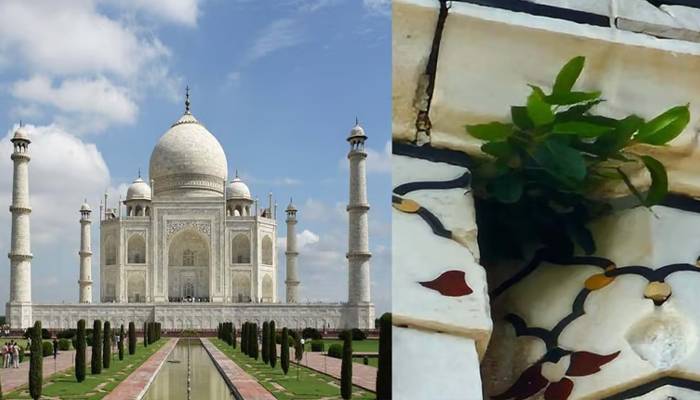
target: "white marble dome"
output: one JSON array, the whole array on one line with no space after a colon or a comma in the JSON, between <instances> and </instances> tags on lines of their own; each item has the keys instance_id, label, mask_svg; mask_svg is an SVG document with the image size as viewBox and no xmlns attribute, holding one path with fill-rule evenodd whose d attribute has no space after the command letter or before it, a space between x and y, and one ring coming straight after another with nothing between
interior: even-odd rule
<instances>
[{"instance_id":1,"label":"white marble dome","mask_svg":"<svg viewBox=\"0 0 700 400\"><path fill-rule=\"evenodd\" d=\"M153 181L155 195L171 192L176 192L199 196L223 195L224 185L227 175L227 162L225 153L217 139L190 113L186 112L160 139L153 150L150 161L150 177Z\"/></svg>"},{"instance_id":2,"label":"white marble dome","mask_svg":"<svg viewBox=\"0 0 700 400\"><path fill-rule=\"evenodd\" d=\"M251 199L251 195L250 191L248 187L239 177L235 177L230 183L227 189L227 193L226 198L229 199Z\"/></svg>"},{"instance_id":3,"label":"white marble dome","mask_svg":"<svg viewBox=\"0 0 700 400\"><path fill-rule=\"evenodd\" d=\"M139 177L130 185L127 191L126 200L151 200L151 188L143 179Z\"/></svg>"},{"instance_id":4,"label":"white marble dome","mask_svg":"<svg viewBox=\"0 0 700 400\"><path fill-rule=\"evenodd\" d=\"M367 137L364 130L357 120L356 123L351 130L349 135L347 139L349 141L356 138L364 139L368 138Z\"/></svg>"},{"instance_id":5,"label":"white marble dome","mask_svg":"<svg viewBox=\"0 0 700 400\"><path fill-rule=\"evenodd\" d=\"M26 128L24 126L20 125L15 131L12 140L22 140L29 141L29 135Z\"/></svg>"}]
</instances>

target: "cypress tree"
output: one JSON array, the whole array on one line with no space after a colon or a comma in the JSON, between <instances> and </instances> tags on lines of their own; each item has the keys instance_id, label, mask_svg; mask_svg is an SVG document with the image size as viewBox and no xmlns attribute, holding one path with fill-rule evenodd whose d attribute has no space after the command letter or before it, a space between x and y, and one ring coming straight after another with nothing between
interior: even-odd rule
<instances>
[{"instance_id":1,"label":"cypress tree","mask_svg":"<svg viewBox=\"0 0 700 400\"><path fill-rule=\"evenodd\" d=\"M269 322L269 360L271 368L275 368L277 360L276 334L276 329L274 320Z\"/></svg>"},{"instance_id":2,"label":"cypress tree","mask_svg":"<svg viewBox=\"0 0 700 400\"><path fill-rule=\"evenodd\" d=\"M288 343L289 339L288 330L285 326L282 330L281 343L281 354L280 361L281 367L285 375L288 373L289 365L289 347Z\"/></svg>"},{"instance_id":3,"label":"cypress tree","mask_svg":"<svg viewBox=\"0 0 700 400\"><path fill-rule=\"evenodd\" d=\"M345 331L343 339L344 340L343 347L341 370L341 397L346 400L351 398L352 394L352 336L350 331Z\"/></svg>"},{"instance_id":4,"label":"cypress tree","mask_svg":"<svg viewBox=\"0 0 700 400\"><path fill-rule=\"evenodd\" d=\"M252 326L253 327L251 331L252 341L251 339L252 345L252 357L256 360L260 359L259 358L259 349L258 336L258 332L257 323L253 323Z\"/></svg>"},{"instance_id":5,"label":"cypress tree","mask_svg":"<svg viewBox=\"0 0 700 400\"><path fill-rule=\"evenodd\" d=\"M37 400L41 397L43 380L42 376L43 370L42 327L40 321L36 321L33 329L31 333L31 354L29 372L29 392L32 399Z\"/></svg>"},{"instance_id":6,"label":"cypress tree","mask_svg":"<svg viewBox=\"0 0 700 400\"><path fill-rule=\"evenodd\" d=\"M261 350L262 360L265 364L269 364L269 346L268 342L269 338L269 323L266 321L264 321L262 327L262 337Z\"/></svg>"},{"instance_id":7,"label":"cypress tree","mask_svg":"<svg viewBox=\"0 0 700 400\"><path fill-rule=\"evenodd\" d=\"M93 326L92 352L91 361L91 374L100 374L102 369L102 348L103 344L102 333L102 324L100 320L95 320Z\"/></svg>"},{"instance_id":8,"label":"cypress tree","mask_svg":"<svg viewBox=\"0 0 700 400\"><path fill-rule=\"evenodd\" d=\"M143 339L144 347L147 347L148 345L148 323L146 322L144 322L143 335Z\"/></svg>"},{"instance_id":9,"label":"cypress tree","mask_svg":"<svg viewBox=\"0 0 700 400\"><path fill-rule=\"evenodd\" d=\"M391 313L384 313L379 321L379 336L378 363L376 383L376 389L377 399L382 400L390 400L392 396L392 388L391 384L392 376L392 334Z\"/></svg>"},{"instance_id":10,"label":"cypress tree","mask_svg":"<svg viewBox=\"0 0 700 400\"><path fill-rule=\"evenodd\" d=\"M120 326L119 337L118 348L119 360L123 360L124 356L124 340L125 332L123 324Z\"/></svg>"},{"instance_id":11,"label":"cypress tree","mask_svg":"<svg viewBox=\"0 0 700 400\"><path fill-rule=\"evenodd\" d=\"M218 339L222 339L221 331L222 325L222 323L219 323L217 329L217 337Z\"/></svg>"},{"instance_id":12,"label":"cypress tree","mask_svg":"<svg viewBox=\"0 0 700 400\"><path fill-rule=\"evenodd\" d=\"M131 355L135 354L136 348L136 339L137 341L135 326L134 322L129 322L129 355Z\"/></svg>"},{"instance_id":13,"label":"cypress tree","mask_svg":"<svg viewBox=\"0 0 700 400\"><path fill-rule=\"evenodd\" d=\"M241 340L241 351L242 353L247 355L247 351L248 333L248 324L249 323L245 322L242 327Z\"/></svg>"},{"instance_id":14,"label":"cypress tree","mask_svg":"<svg viewBox=\"0 0 700 400\"><path fill-rule=\"evenodd\" d=\"M103 350L102 354L103 358L102 361L104 370L110 368L111 358L111 352L112 336L111 325L109 321L104 321L103 342Z\"/></svg>"},{"instance_id":15,"label":"cypress tree","mask_svg":"<svg viewBox=\"0 0 700 400\"><path fill-rule=\"evenodd\" d=\"M236 331L235 324L234 326L232 322L232 347L235 349L237 345L236 340Z\"/></svg>"},{"instance_id":16,"label":"cypress tree","mask_svg":"<svg viewBox=\"0 0 700 400\"><path fill-rule=\"evenodd\" d=\"M81 382L84 381L86 372L86 341L85 337L86 321L84 319L79 320L77 325L76 342L75 370L75 374L77 382Z\"/></svg>"}]
</instances>

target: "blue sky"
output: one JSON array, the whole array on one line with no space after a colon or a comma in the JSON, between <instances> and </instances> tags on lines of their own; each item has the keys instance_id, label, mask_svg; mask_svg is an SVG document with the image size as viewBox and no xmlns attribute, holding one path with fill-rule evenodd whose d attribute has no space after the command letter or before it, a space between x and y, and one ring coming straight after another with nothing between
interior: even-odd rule
<instances>
[{"instance_id":1,"label":"blue sky","mask_svg":"<svg viewBox=\"0 0 700 400\"><path fill-rule=\"evenodd\" d=\"M10 204L11 171L9 134L20 118L27 123L34 139L30 169L32 205L33 299L38 302L77 301L78 249L79 230L77 209L85 196L96 210L100 196L107 189L114 203L141 168L146 176L150 154L157 140L182 113L184 86L190 85L193 114L218 138L227 154L230 176L237 168L255 196L264 199L271 190L282 206L292 196L299 209L300 270L303 300L345 300L347 289L345 205L347 201L347 135L357 115L369 136L368 170L373 291L378 313L390 308L390 189L389 146L391 102L391 47L390 0L320 0L238 1L210 0L149 1L79 0L58 4L52 1L23 2L10 0L0 3L0 126L6 127L0 146L0 204ZM0 213L0 255L9 251L9 212ZM0 270L0 298L9 298L9 260ZM99 278L97 229L95 225L93 275ZM284 265L282 261L278 281L283 298ZM283 217L279 215L279 237L285 237Z\"/></svg>"}]
</instances>

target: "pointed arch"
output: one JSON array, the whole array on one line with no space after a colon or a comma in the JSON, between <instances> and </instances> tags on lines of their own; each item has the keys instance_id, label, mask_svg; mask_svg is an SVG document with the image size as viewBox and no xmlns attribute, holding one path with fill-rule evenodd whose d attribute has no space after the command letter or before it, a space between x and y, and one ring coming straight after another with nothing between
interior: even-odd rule
<instances>
[{"instance_id":1,"label":"pointed arch","mask_svg":"<svg viewBox=\"0 0 700 400\"><path fill-rule=\"evenodd\" d=\"M233 238L232 243L231 251L232 257L232 263L237 264L246 264L250 263L251 259L251 249L250 240L247 235L243 234L238 234Z\"/></svg>"},{"instance_id":2,"label":"pointed arch","mask_svg":"<svg viewBox=\"0 0 700 400\"><path fill-rule=\"evenodd\" d=\"M146 243L144 237L140 234L133 234L129 239L127 243L127 262L131 264L144 264L146 256Z\"/></svg>"},{"instance_id":3,"label":"pointed arch","mask_svg":"<svg viewBox=\"0 0 700 400\"><path fill-rule=\"evenodd\" d=\"M272 240L269 235L265 235L262 241L262 263L268 265L273 265L273 244Z\"/></svg>"}]
</instances>

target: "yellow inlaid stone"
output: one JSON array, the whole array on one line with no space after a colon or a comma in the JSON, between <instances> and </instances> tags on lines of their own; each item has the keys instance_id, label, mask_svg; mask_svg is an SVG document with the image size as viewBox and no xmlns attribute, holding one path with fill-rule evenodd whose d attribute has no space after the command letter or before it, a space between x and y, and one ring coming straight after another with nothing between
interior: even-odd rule
<instances>
[{"instance_id":1,"label":"yellow inlaid stone","mask_svg":"<svg viewBox=\"0 0 700 400\"><path fill-rule=\"evenodd\" d=\"M398 210L407 213L415 213L419 210L421 206L416 202L412 200L408 199L400 199L402 200L398 203L392 203L392 206Z\"/></svg>"},{"instance_id":2,"label":"yellow inlaid stone","mask_svg":"<svg viewBox=\"0 0 700 400\"><path fill-rule=\"evenodd\" d=\"M656 303L660 303L665 301L671 294L671 286L665 282L650 282L646 287L644 293L644 298L652 299Z\"/></svg>"},{"instance_id":3,"label":"yellow inlaid stone","mask_svg":"<svg viewBox=\"0 0 700 400\"><path fill-rule=\"evenodd\" d=\"M612 282L616 277L611 277L604 275L606 274L596 274L588 278L585 282L585 288L592 291L600 289L606 286Z\"/></svg>"}]
</instances>

